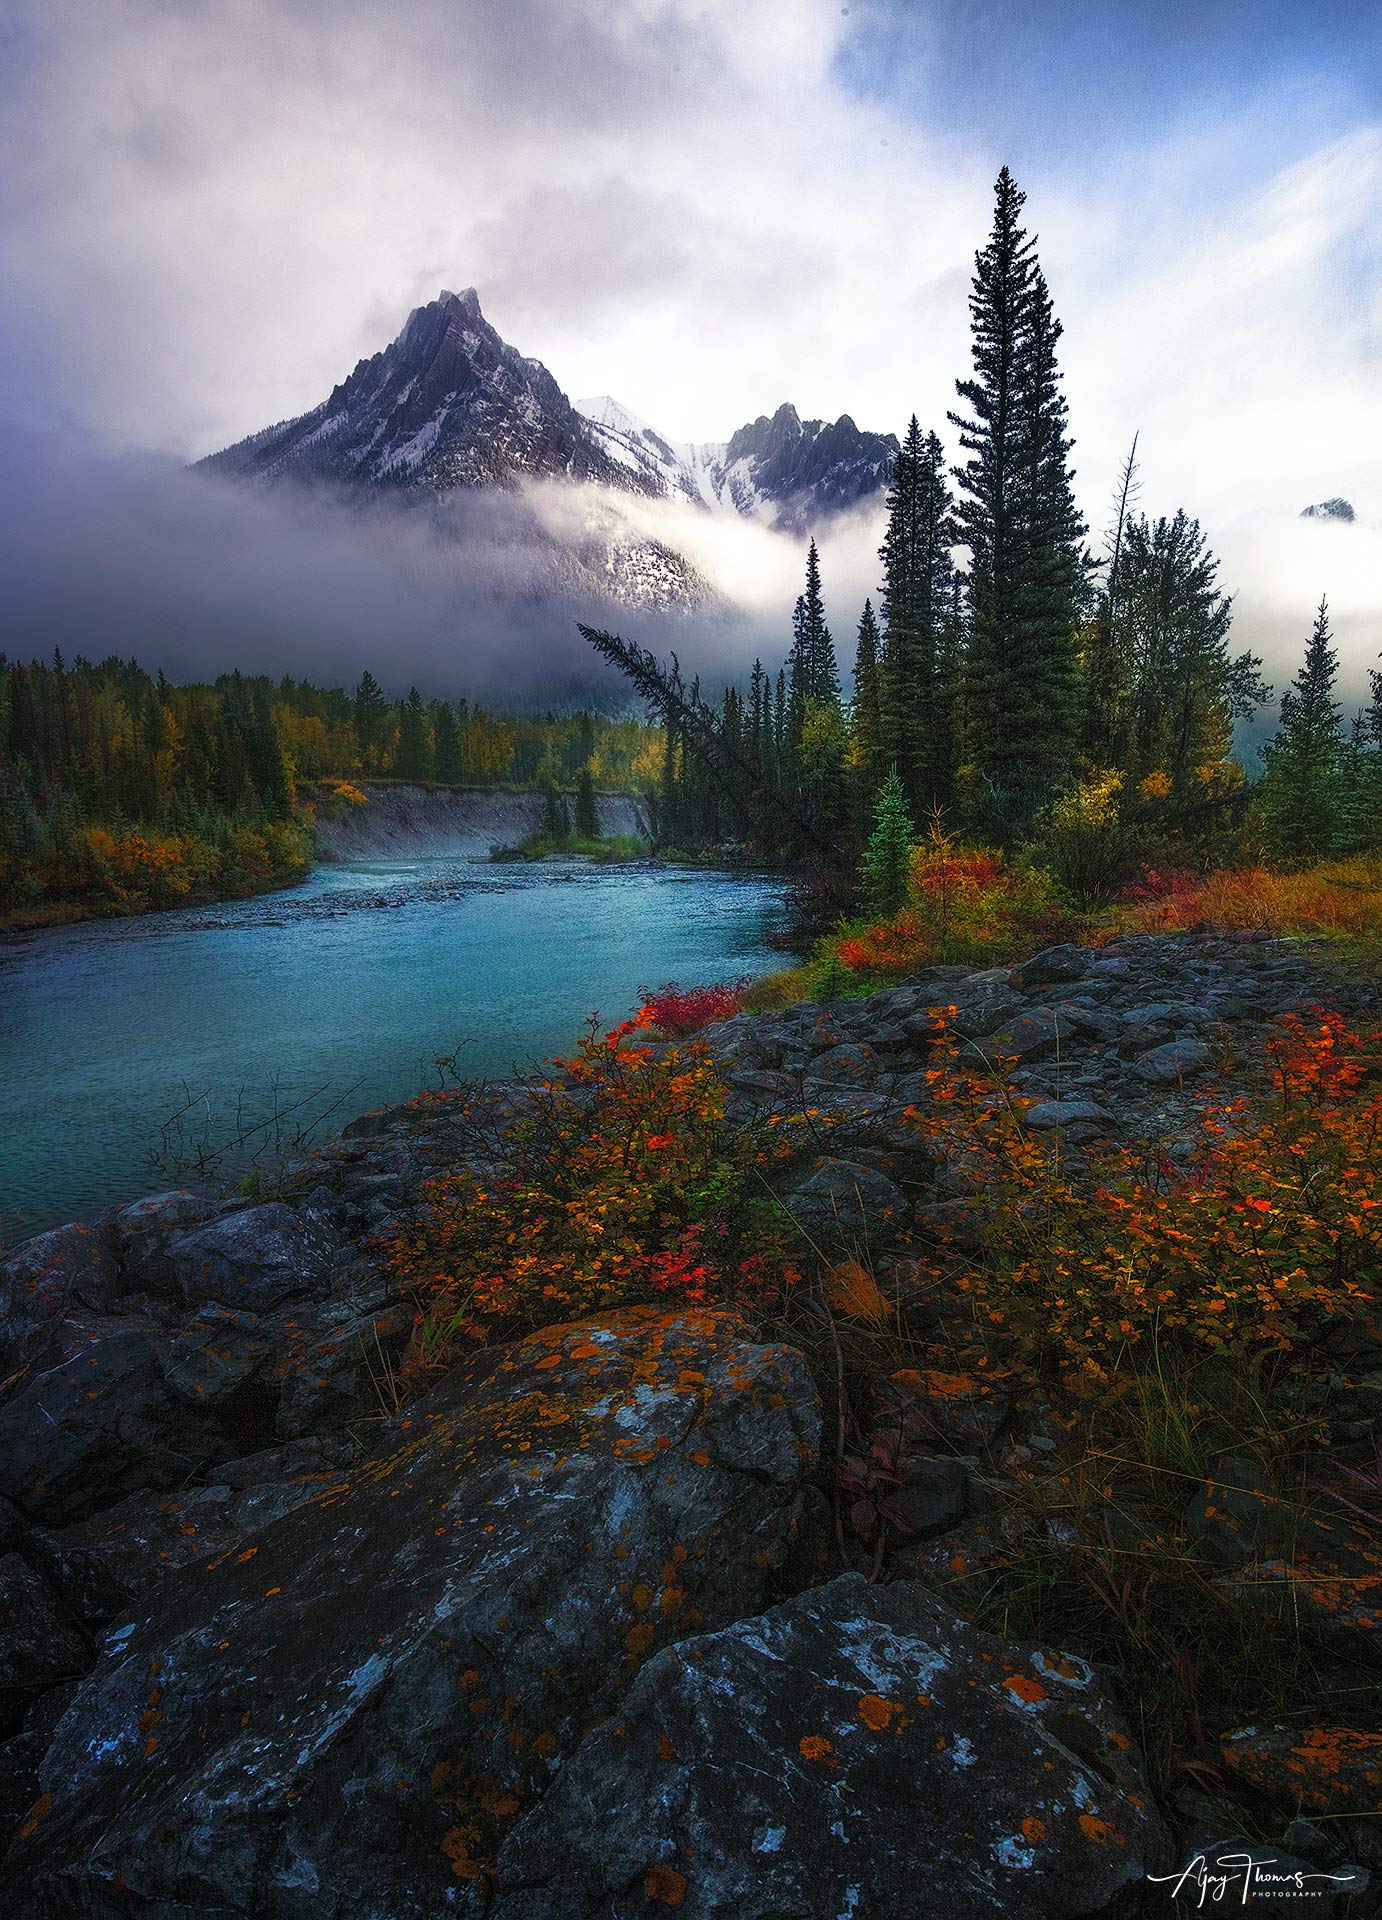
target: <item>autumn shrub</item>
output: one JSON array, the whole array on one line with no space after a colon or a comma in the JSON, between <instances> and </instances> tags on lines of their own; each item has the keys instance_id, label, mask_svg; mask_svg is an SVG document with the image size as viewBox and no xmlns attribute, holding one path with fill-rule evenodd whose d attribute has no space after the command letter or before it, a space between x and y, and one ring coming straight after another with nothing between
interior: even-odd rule
<instances>
[{"instance_id":1,"label":"autumn shrub","mask_svg":"<svg viewBox=\"0 0 1382 1920\"><path fill-rule=\"evenodd\" d=\"M1054 1356L1091 1382L1111 1382L1122 1367L1138 1367L1155 1346L1248 1358L1296 1349L1329 1316L1363 1301L1382 1253L1382 1035L1354 1035L1336 1013L1283 1019L1266 1043L1265 1075L1255 1095L1204 1104L1193 1155L1174 1158L1139 1147L1082 1148L1089 1164L1074 1172L1059 1139L1024 1126L1024 1103L960 1063L954 1051L931 1071L931 1101L914 1122L955 1142L985 1203L984 1259L959 1279L983 1325L1007 1331L1039 1358Z\"/></svg>"},{"instance_id":2,"label":"autumn shrub","mask_svg":"<svg viewBox=\"0 0 1382 1920\"><path fill-rule=\"evenodd\" d=\"M1094 905L1113 898L1125 887L1147 856L1147 839L1123 793L1123 775L1110 769L1097 772L1057 798L1039 820L1035 851L1063 888L1074 898Z\"/></svg>"},{"instance_id":3,"label":"autumn shrub","mask_svg":"<svg viewBox=\"0 0 1382 1920\"><path fill-rule=\"evenodd\" d=\"M1382 859L1362 856L1289 872L1259 865L1221 870L1199 875L1180 870L1147 873L1126 890L1110 929L1171 932L1204 923L1231 928L1260 930L1277 936L1327 938L1371 956L1382 950Z\"/></svg>"},{"instance_id":4,"label":"autumn shrub","mask_svg":"<svg viewBox=\"0 0 1382 1920\"><path fill-rule=\"evenodd\" d=\"M938 963L1012 961L1042 947L1079 936L1086 923L1063 899L1049 871L1036 865L1015 865L994 849L966 846L936 825L912 852L909 904L888 919L850 924L827 947L857 979L878 985Z\"/></svg>"},{"instance_id":5,"label":"autumn shrub","mask_svg":"<svg viewBox=\"0 0 1382 1920\"><path fill-rule=\"evenodd\" d=\"M233 891L299 877L307 871L309 852L307 836L295 821L265 821L253 824L222 820L177 831L119 826L84 825L55 834L34 860L32 870L39 893L47 899L81 901L98 911L122 913L172 906L219 891Z\"/></svg>"},{"instance_id":6,"label":"autumn shrub","mask_svg":"<svg viewBox=\"0 0 1382 1920\"><path fill-rule=\"evenodd\" d=\"M746 976L734 981L694 988L683 988L673 981L655 989L640 988L641 1003L633 1019L634 1026L649 1029L668 1038L684 1038L708 1025L731 1017L740 1010L749 981Z\"/></svg>"},{"instance_id":7,"label":"autumn shrub","mask_svg":"<svg viewBox=\"0 0 1382 1920\"><path fill-rule=\"evenodd\" d=\"M559 1062L516 1114L490 1123L481 1093L443 1096L472 1120L486 1171L460 1164L427 1184L417 1219L383 1248L392 1269L416 1289L419 1308L409 1365L416 1372L436 1365L460 1342L485 1342L603 1309L638 1302L770 1301L794 1279L787 1241L759 1171L771 1151L752 1134L738 1132L727 1123L723 1088L707 1051L698 1045L660 1052L642 1043L633 1022L601 1037L593 1022L573 1058Z\"/></svg>"}]
</instances>

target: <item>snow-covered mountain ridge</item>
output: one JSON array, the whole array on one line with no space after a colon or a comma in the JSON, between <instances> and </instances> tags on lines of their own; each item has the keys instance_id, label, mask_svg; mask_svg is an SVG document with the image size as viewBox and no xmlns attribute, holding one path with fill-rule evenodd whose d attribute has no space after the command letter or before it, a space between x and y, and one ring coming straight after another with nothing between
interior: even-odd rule
<instances>
[{"instance_id":1,"label":"snow-covered mountain ridge","mask_svg":"<svg viewBox=\"0 0 1382 1920\"><path fill-rule=\"evenodd\" d=\"M647 505L666 502L748 519L795 536L819 529L830 516L878 493L886 484L897 442L892 436L861 431L847 415L833 423L802 421L790 404L739 429L726 443L673 443L608 396L574 406L547 368L505 342L482 313L476 291L446 292L412 312L394 342L364 360L314 409L251 435L199 464L213 474L261 484L311 483L353 494L420 502L480 488L510 493L544 582L528 579L522 594L543 599L557 592L642 608L712 610L724 604L715 587L646 514Z\"/></svg>"},{"instance_id":2,"label":"snow-covered mountain ridge","mask_svg":"<svg viewBox=\"0 0 1382 1920\"><path fill-rule=\"evenodd\" d=\"M885 487L898 444L895 436L862 431L847 414L834 423L801 419L789 402L736 431L728 442L672 442L608 395L576 401L576 410L589 423L609 457L624 466L630 476L669 498L682 498L710 510L735 513L798 532L828 514L852 506Z\"/></svg>"},{"instance_id":3,"label":"snow-covered mountain ridge","mask_svg":"<svg viewBox=\"0 0 1382 1920\"><path fill-rule=\"evenodd\" d=\"M214 472L270 481L293 478L375 487L432 489L519 484L526 478L559 478L741 515L797 531L884 488L897 444L894 436L860 430L847 414L833 423L801 419L790 403L739 428L726 443L674 443L609 396L573 405L545 366L505 343L485 318L473 287L415 309L392 344L358 364L322 403L301 416L262 430L201 463Z\"/></svg>"}]
</instances>

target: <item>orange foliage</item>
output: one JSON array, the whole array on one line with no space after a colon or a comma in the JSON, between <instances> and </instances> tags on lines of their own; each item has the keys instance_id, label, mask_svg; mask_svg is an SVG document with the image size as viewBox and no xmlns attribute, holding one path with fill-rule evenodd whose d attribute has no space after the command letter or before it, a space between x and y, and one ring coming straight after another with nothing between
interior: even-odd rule
<instances>
[{"instance_id":1,"label":"orange foliage","mask_svg":"<svg viewBox=\"0 0 1382 1920\"><path fill-rule=\"evenodd\" d=\"M890 919L851 927L829 944L835 958L850 972L867 981L896 978L940 962L1017 959L1024 952L1077 936L1084 922L1059 900L1049 874L1012 867L995 849L962 847L952 836L935 827L928 838L913 850L910 904Z\"/></svg>"},{"instance_id":2,"label":"orange foliage","mask_svg":"<svg viewBox=\"0 0 1382 1920\"><path fill-rule=\"evenodd\" d=\"M1260 865L1199 875L1181 871L1148 874L1132 889L1111 930L1177 931L1205 923L1240 929L1260 929L1273 934L1316 936L1375 944L1382 940L1382 860L1359 858L1325 863L1297 872L1282 872Z\"/></svg>"},{"instance_id":3,"label":"orange foliage","mask_svg":"<svg viewBox=\"0 0 1382 1920\"><path fill-rule=\"evenodd\" d=\"M574 1317L596 1309L669 1295L691 1304L714 1298L773 1298L794 1279L784 1236L769 1203L757 1197L760 1144L726 1126L723 1089L708 1052L698 1045L656 1056L629 1024L600 1038L591 1026L573 1059L554 1063L561 1073L543 1084L521 1116L502 1124L487 1141L488 1176L462 1165L429 1183L418 1223L385 1244L390 1265L416 1287L421 1303L412 1355L414 1368L433 1364L457 1338L474 1340ZM460 1095L463 1113L476 1110L475 1095Z\"/></svg>"},{"instance_id":4,"label":"orange foliage","mask_svg":"<svg viewBox=\"0 0 1382 1920\"><path fill-rule=\"evenodd\" d=\"M971 1294L979 1321L1075 1362L1089 1381L1110 1377L1123 1355L1162 1340L1233 1354L1291 1350L1325 1317L1367 1298L1367 1275L1382 1255L1382 1035L1353 1035L1337 1014L1283 1020L1267 1044L1268 1083L1254 1109L1245 1098L1203 1109L1197 1154L1190 1164L1165 1159L1150 1167L1134 1148L1103 1148L1096 1189L1065 1171L1058 1142L1024 1128L1022 1099L994 1099L992 1082L959 1064L956 1052L931 1072L932 1106L911 1122L965 1148L975 1189L986 1196L986 1263L954 1283Z\"/></svg>"}]
</instances>

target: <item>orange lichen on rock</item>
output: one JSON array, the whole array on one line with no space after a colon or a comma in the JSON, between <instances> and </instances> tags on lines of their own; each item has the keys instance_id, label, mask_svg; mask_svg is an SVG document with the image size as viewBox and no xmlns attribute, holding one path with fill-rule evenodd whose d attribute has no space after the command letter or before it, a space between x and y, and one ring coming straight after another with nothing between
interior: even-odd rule
<instances>
[{"instance_id":1,"label":"orange lichen on rock","mask_svg":"<svg viewBox=\"0 0 1382 1920\"><path fill-rule=\"evenodd\" d=\"M895 1703L875 1694L867 1694L860 1697L858 1704L859 1718L873 1731L884 1731L890 1726L895 1716L901 1712L900 1706Z\"/></svg>"},{"instance_id":2,"label":"orange lichen on rock","mask_svg":"<svg viewBox=\"0 0 1382 1920\"><path fill-rule=\"evenodd\" d=\"M1316 1727L1296 1732L1277 1728L1244 1730L1225 1737L1221 1749L1226 1764L1258 1790L1281 1803L1313 1813L1376 1813L1382 1809L1382 1734L1338 1727Z\"/></svg>"},{"instance_id":3,"label":"orange lichen on rock","mask_svg":"<svg viewBox=\"0 0 1382 1920\"><path fill-rule=\"evenodd\" d=\"M687 1884L684 1876L675 1869L663 1863L658 1863L649 1868L645 1874L644 1889L646 1897L652 1902L670 1907L680 1907L684 1898Z\"/></svg>"}]
</instances>

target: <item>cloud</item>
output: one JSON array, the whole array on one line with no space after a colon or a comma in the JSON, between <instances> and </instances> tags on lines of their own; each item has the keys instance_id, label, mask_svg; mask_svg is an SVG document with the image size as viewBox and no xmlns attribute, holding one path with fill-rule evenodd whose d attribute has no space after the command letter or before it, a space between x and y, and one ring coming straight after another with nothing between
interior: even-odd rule
<instances>
[{"instance_id":1,"label":"cloud","mask_svg":"<svg viewBox=\"0 0 1382 1920\"><path fill-rule=\"evenodd\" d=\"M1282 528L1307 501L1343 492L1366 518L1382 516L1382 134L1344 29L1321 37L1296 9L1274 8L1260 59L1248 23L1218 19L1207 42L1162 7L1119 7L1118 33L1089 34L1072 0L1037 35L989 0L852 0L504 0L106 0L22 0L6 15L0 98L0 330L11 344L0 370L0 412L36 431L77 433L51 456L90 519L113 470L83 486L93 442L187 458L312 405L440 286L474 284L500 333L547 363L568 393L612 392L673 438L716 439L779 403L896 432L913 410L940 429L967 356L967 281L999 161L1016 158L1061 318L1081 499L1095 527L1135 428L1148 510L1196 512L1223 556L1244 645L1304 632L1321 588L1337 592L1348 659L1370 654L1382 587L1352 573L1354 550L1244 535L1255 514ZM267 602L276 582L316 636L322 604L361 647L390 628L386 582L404 569L379 551L353 610L328 577L353 578L350 543L301 508L255 502L230 547L263 576L255 617L287 637ZM778 538L681 514L666 524L745 609L741 643L770 651L786 634L802 556ZM841 651L876 571L867 514L826 541L826 584ZM147 531L110 487L130 553L169 567L195 605L195 574L158 544L179 492L163 469L139 468ZM455 549L434 551L410 519L399 546L413 572L417 631L442 643ZM99 576L134 605L175 624L153 644L182 644L169 598L114 554ZM473 501L459 506L480 557L522 538L509 504L496 531ZM957 77L984 40L1005 76L982 100ZM1089 136L1059 69L1074 35L1081 88L1101 91ZM202 620L238 646L249 636L211 595ZM68 606L77 592L53 546L54 596ZM1047 102L1036 139L1031 93ZM295 571L290 542L316 557Z\"/></svg>"}]
</instances>

